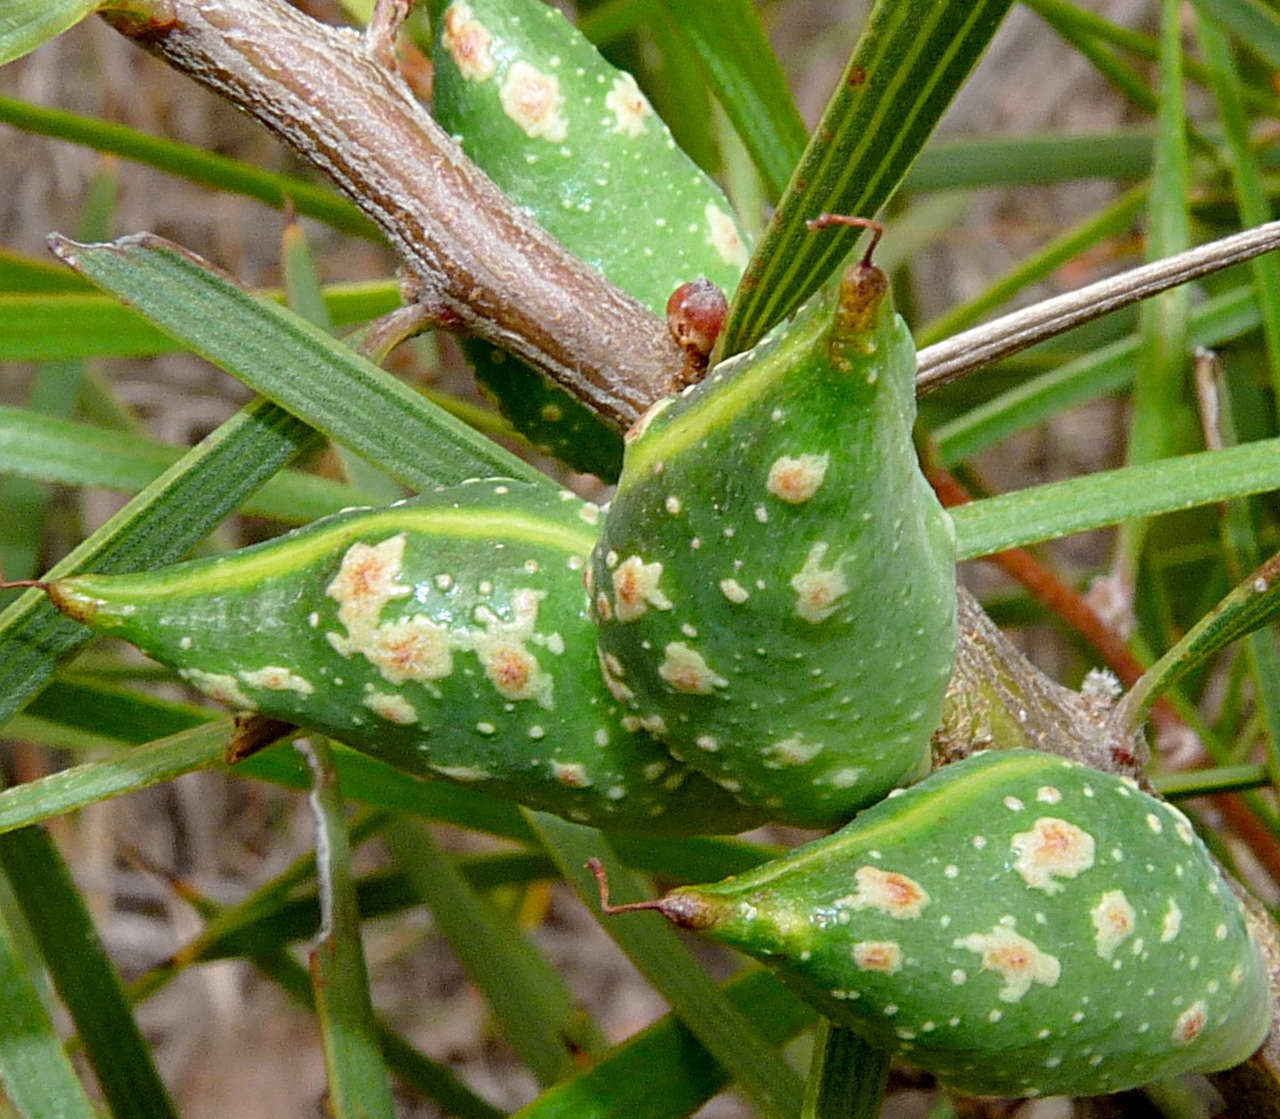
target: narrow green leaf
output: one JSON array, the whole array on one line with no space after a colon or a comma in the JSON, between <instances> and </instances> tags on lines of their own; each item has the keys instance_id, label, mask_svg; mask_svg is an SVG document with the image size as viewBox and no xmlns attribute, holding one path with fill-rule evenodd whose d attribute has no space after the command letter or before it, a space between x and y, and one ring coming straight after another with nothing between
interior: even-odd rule
<instances>
[{"instance_id":1,"label":"narrow green leaf","mask_svg":"<svg viewBox=\"0 0 1280 1119\"><path fill-rule=\"evenodd\" d=\"M1223 124L1235 191L1242 218L1247 224L1270 220L1270 206L1251 145L1241 86L1224 33L1201 13L1197 26ZM1280 788L1280 653L1271 632L1257 631L1247 636L1245 647L1254 685L1257 706L1265 728L1268 768L1274 786ZM1251 262L1254 292L1261 310L1268 365L1273 393L1280 392L1280 265L1270 253ZM1224 509L1223 528L1229 573L1235 582L1260 564L1263 553L1255 527L1254 502L1245 501L1228 502ZM1225 377L1218 376L1216 386L1207 389L1218 393L1217 423L1219 440L1229 446L1239 442L1234 421L1231 386ZM1205 425L1213 425L1214 417L1206 412Z\"/></svg>"},{"instance_id":2,"label":"narrow green leaf","mask_svg":"<svg viewBox=\"0 0 1280 1119\"><path fill-rule=\"evenodd\" d=\"M1187 341L1190 292L1183 284L1144 302L1140 309L1141 350L1132 393L1127 462L1138 464L1160 459L1186 447L1179 437L1184 431L1189 363ZM1160 101L1154 161L1148 204L1147 258L1154 261L1183 251L1190 245L1190 222L1187 201L1190 184L1190 170L1186 139L1186 111L1183 90L1180 0L1162 0ZM1148 528L1141 520L1124 524L1116 545L1116 564L1130 582L1134 579Z\"/></svg>"},{"instance_id":3,"label":"narrow green leaf","mask_svg":"<svg viewBox=\"0 0 1280 1119\"><path fill-rule=\"evenodd\" d=\"M1233 32L1241 42L1258 55L1273 69L1280 69L1280 17L1273 8L1257 0L1192 0L1195 7Z\"/></svg>"},{"instance_id":4,"label":"narrow green leaf","mask_svg":"<svg viewBox=\"0 0 1280 1119\"><path fill-rule=\"evenodd\" d=\"M333 334L333 323L325 300L320 278L301 223L295 219L287 224L282 236L282 258L287 304L291 310L327 333ZM374 466L338 445L335 449L342 466L344 476L348 482L377 496L376 504L388 504L405 496L404 490Z\"/></svg>"},{"instance_id":5,"label":"narrow green leaf","mask_svg":"<svg viewBox=\"0 0 1280 1119\"><path fill-rule=\"evenodd\" d=\"M98 246L81 246L58 237L54 249L80 273L137 308L160 327L182 340L186 346L418 490L477 476L500 475L553 485L545 475L474 431L316 327L279 306L253 295L196 257L157 237L141 235Z\"/></svg>"},{"instance_id":6,"label":"narrow green leaf","mask_svg":"<svg viewBox=\"0 0 1280 1119\"><path fill-rule=\"evenodd\" d=\"M175 734L109 759L70 768L3 790L0 794L0 834L31 824L35 824L103 800L169 781L183 774L219 764L225 747L234 730L232 719L224 719Z\"/></svg>"},{"instance_id":7,"label":"narrow green leaf","mask_svg":"<svg viewBox=\"0 0 1280 1119\"><path fill-rule=\"evenodd\" d=\"M1177 680L1241 637L1269 623L1280 613L1280 553L1270 558L1241 582L1153 665L1148 669L1123 698L1116 712L1117 719L1124 727L1137 728L1146 717L1157 698Z\"/></svg>"},{"instance_id":8,"label":"narrow green leaf","mask_svg":"<svg viewBox=\"0 0 1280 1119\"><path fill-rule=\"evenodd\" d=\"M1255 764L1232 765L1172 773L1156 773L1152 778L1154 786L1163 797L1173 801L1223 792L1242 791L1264 787L1271 783L1266 766Z\"/></svg>"},{"instance_id":9,"label":"narrow green leaf","mask_svg":"<svg viewBox=\"0 0 1280 1119\"><path fill-rule=\"evenodd\" d=\"M665 999L682 1022L714 1056L765 1117L798 1117L803 1090L800 1080L764 1037L733 1007L661 917L652 913L629 913L603 919L603 927ZM598 909L597 883L585 867L588 858L598 858L607 870L614 901L625 902L645 897L640 883L613 854L603 833L550 815L525 811L525 815L568 882L595 913Z\"/></svg>"},{"instance_id":10,"label":"narrow green leaf","mask_svg":"<svg viewBox=\"0 0 1280 1119\"><path fill-rule=\"evenodd\" d=\"M45 535L44 531L49 499L48 488L26 477L9 476L0 479L0 557L4 563L0 568L10 579L28 579L36 575ZM56 418L67 418L75 411L88 372L82 361L60 361L45 364L37 368L28 401L29 412ZM110 236L117 185L114 166L108 165L100 168L90 181L81 205L77 232L88 239ZM6 604L17 595L0 592L0 603Z\"/></svg>"},{"instance_id":11,"label":"narrow green leaf","mask_svg":"<svg viewBox=\"0 0 1280 1119\"><path fill-rule=\"evenodd\" d=\"M235 906L223 907L195 893L187 883L186 897L207 922L204 932L175 953L166 964L148 973L130 988L130 997L135 1003L155 993L184 968L210 956L202 954L200 946L216 940L220 930L236 929L248 913L261 912L274 901L286 899L292 886L314 876L316 868L315 856L304 856ZM392 1031L377 1022L378 1041L388 1068L413 1090L438 1103L450 1115L465 1119L500 1119L502 1113L478 1097L447 1068L427 1058ZM284 951L284 942L277 939L268 943L248 946L245 955L292 999L314 1013L315 1001L309 974ZM350 844L354 846L375 833L387 817L372 812L353 822L349 830ZM308 931L313 933L319 922L318 903Z\"/></svg>"},{"instance_id":12,"label":"narrow green leaf","mask_svg":"<svg viewBox=\"0 0 1280 1119\"><path fill-rule=\"evenodd\" d=\"M102 152L114 154L220 190L254 198L278 209L290 201L298 213L321 221L341 231L373 239L381 235L356 207L331 191L298 178L270 173L248 164L192 146L148 135L118 124L0 97L0 122L28 132L78 143ZM48 7L52 0L21 0L25 5ZM70 0L58 0L59 5L66 5ZM86 0L74 0L81 7Z\"/></svg>"},{"instance_id":13,"label":"narrow green leaf","mask_svg":"<svg viewBox=\"0 0 1280 1119\"><path fill-rule=\"evenodd\" d=\"M0 361L40 361L87 357L146 357L183 350L182 343L147 322L142 316L110 298L78 291L32 294L0 293ZM326 301L333 320L340 326L360 322L400 306L398 287L394 282L335 285L326 289ZM280 292L262 292L262 298L279 298Z\"/></svg>"},{"instance_id":14,"label":"narrow green leaf","mask_svg":"<svg viewBox=\"0 0 1280 1119\"><path fill-rule=\"evenodd\" d=\"M176 1119L176 1113L151 1060L149 1049L132 1015L115 969L99 940L83 900L47 833L38 828L26 828L0 836L0 861L63 1002L73 1020L106 1101L115 1115L139 1119Z\"/></svg>"},{"instance_id":15,"label":"narrow green leaf","mask_svg":"<svg viewBox=\"0 0 1280 1119\"><path fill-rule=\"evenodd\" d=\"M321 884L323 924L319 938L310 950L310 969L325 1058L328 1105L336 1119L395 1119L395 1110L375 1026L350 867L350 850L343 814L342 797L330 747L322 736L313 736L303 749L312 773L311 803L316 819L317 870Z\"/></svg>"},{"instance_id":16,"label":"narrow green leaf","mask_svg":"<svg viewBox=\"0 0 1280 1119\"><path fill-rule=\"evenodd\" d=\"M278 899L272 908L258 905L244 911L240 905L221 912L216 930L212 924L197 938L184 945L175 958L162 967L162 973L146 985L146 995L183 967L199 962L237 956L256 955L285 948L292 942L314 937L320 925L320 908L318 896L313 892ZM460 858L457 864L467 884L474 890L489 890L506 886L526 886L534 881L557 878L554 866L546 856L535 852L518 852ZM422 897L404 873L384 872L363 876L355 883L357 905L363 921L401 913L422 905Z\"/></svg>"},{"instance_id":17,"label":"narrow green leaf","mask_svg":"<svg viewBox=\"0 0 1280 1119\"><path fill-rule=\"evenodd\" d=\"M891 1059L888 1053L874 1049L851 1030L821 1018L815 1040L815 1047L808 1079L802 1119L879 1119Z\"/></svg>"},{"instance_id":18,"label":"narrow green leaf","mask_svg":"<svg viewBox=\"0 0 1280 1119\"><path fill-rule=\"evenodd\" d=\"M314 444L314 433L304 423L266 401L259 400L243 408L153 482L47 573L52 577L90 569L104 573L130 570L179 558L203 538L232 509L302 450ZM27 592L0 614L0 726L49 680L58 662L87 639L89 631L63 617L38 590Z\"/></svg>"},{"instance_id":19,"label":"narrow green leaf","mask_svg":"<svg viewBox=\"0 0 1280 1119\"><path fill-rule=\"evenodd\" d=\"M734 296L719 349L725 357L748 348L817 289L836 268L857 237L844 230L810 232L804 223L825 211L872 217L892 195L1008 10L1011 0L877 0L843 75Z\"/></svg>"},{"instance_id":20,"label":"narrow green leaf","mask_svg":"<svg viewBox=\"0 0 1280 1119\"><path fill-rule=\"evenodd\" d=\"M514 1115L516 1119L682 1119L729 1085L729 1077L690 1029L671 1013L613 1050L592 1068L553 1088ZM722 991L734 1008L771 1044L779 1045L792 1038L815 1018L814 1012L767 971L754 968L725 984Z\"/></svg>"},{"instance_id":21,"label":"narrow green leaf","mask_svg":"<svg viewBox=\"0 0 1280 1119\"><path fill-rule=\"evenodd\" d=\"M1038 4L1035 0L1030 0L1030 6L1072 47L1087 59L1104 79L1128 99L1135 107L1152 114L1158 112L1159 99L1138 71L1124 61L1115 53L1101 44L1095 36L1076 21L1064 16L1055 4Z\"/></svg>"},{"instance_id":22,"label":"narrow green leaf","mask_svg":"<svg viewBox=\"0 0 1280 1119\"><path fill-rule=\"evenodd\" d=\"M750 0L707 0L693 5L673 0L661 0L667 16L689 40L711 87L747 148L773 199L781 195L806 144L807 132L782 70Z\"/></svg>"},{"instance_id":23,"label":"narrow green leaf","mask_svg":"<svg viewBox=\"0 0 1280 1119\"><path fill-rule=\"evenodd\" d=\"M97 0L5 0L0 7L0 65L15 60L70 28L95 10L98 5Z\"/></svg>"},{"instance_id":24,"label":"narrow green leaf","mask_svg":"<svg viewBox=\"0 0 1280 1119\"><path fill-rule=\"evenodd\" d=\"M636 30L654 17L661 0L605 0L580 16L578 23L579 30L597 46L609 43Z\"/></svg>"},{"instance_id":25,"label":"narrow green leaf","mask_svg":"<svg viewBox=\"0 0 1280 1119\"><path fill-rule=\"evenodd\" d=\"M60 675L28 706L30 715L58 726L95 733L97 747L148 744L156 739L214 723L216 716L206 708L163 700L81 677ZM515 805L458 785L418 779L348 748L336 747L337 768L347 799L528 843L537 841ZM781 849L732 839L702 836L676 838L615 835L610 840L629 866L684 882L716 880L749 869L781 853ZM292 788L306 788L309 776L293 750L281 745L250 757L228 771ZM0 792L0 806L4 805L16 789ZM118 759L108 759L101 764L113 767Z\"/></svg>"},{"instance_id":26,"label":"narrow green leaf","mask_svg":"<svg viewBox=\"0 0 1280 1119\"><path fill-rule=\"evenodd\" d=\"M470 888L455 861L423 825L406 819L391 826L385 837L396 863L422 898L466 973L493 1008L496 1025L542 1085L550 1085L575 1071L574 1048L598 1055L606 1046L589 1021L584 1029L563 979L510 921Z\"/></svg>"},{"instance_id":27,"label":"narrow green leaf","mask_svg":"<svg viewBox=\"0 0 1280 1119\"><path fill-rule=\"evenodd\" d=\"M925 148L903 178L902 188L909 193L1001 185L1040 184L1101 178L1124 181L1140 180L1150 172L1152 161L1150 128L1070 134L1020 135L1009 137L977 137L936 141Z\"/></svg>"},{"instance_id":28,"label":"narrow green leaf","mask_svg":"<svg viewBox=\"0 0 1280 1119\"><path fill-rule=\"evenodd\" d=\"M1003 550L1106 526L1128 519L1152 516L1280 488L1280 437L1211 452L1201 452L1092 474L1060 482L1051 483L958 506L950 510L956 527L958 559L968 560Z\"/></svg>"},{"instance_id":29,"label":"narrow green leaf","mask_svg":"<svg viewBox=\"0 0 1280 1119\"><path fill-rule=\"evenodd\" d=\"M1202 15L1198 22L1201 43L1224 131L1224 147L1232 174L1233 184L1242 223L1246 227L1260 225L1272 219L1271 204L1252 143L1251 125L1243 104L1243 85L1232 58L1226 37L1214 23ZM1280 261L1272 254L1263 254L1250 262L1255 296L1259 305L1273 392L1280 410Z\"/></svg>"},{"instance_id":30,"label":"narrow green leaf","mask_svg":"<svg viewBox=\"0 0 1280 1119\"><path fill-rule=\"evenodd\" d=\"M286 225L282 235L281 257L285 284L286 304L292 311L326 332L332 333L333 325L323 294L323 288L301 223L295 218Z\"/></svg>"},{"instance_id":31,"label":"narrow green leaf","mask_svg":"<svg viewBox=\"0 0 1280 1119\"><path fill-rule=\"evenodd\" d=\"M1108 345L1028 381L997 396L934 430L945 464L954 465L1009 436L1045 420L1068 407L1120 391L1132 383L1140 341L1136 334ZM1261 318L1252 292L1247 286L1229 289L1193 310L1189 327L1189 345L1212 347L1256 328Z\"/></svg>"},{"instance_id":32,"label":"narrow green leaf","mask_svg":"<svg viewBox=\"0 0 1280 1119\"><path fill-rule=\"evenodd\" d=\"M0 250L0 293L11 292L37 293L42 292L88 292L92 290L88 283L63 266L6 250Z\"/></svg>"},{"instance_id":33,"label":"narrow green leaf","mask_svg":"<svg viewBox=\"0 0 1280 1119\"><path fill-rule=\"evenodd\" d=\"M97 1119L95 1112L63 1048L62 1042L31 978L2 912L0 912L0 1005L4 1012L4 1025L0 1032L0 1098L8 1098L24 1119Z\"/></svg>"},{"instance_id":34,"label":"narrow green leaf","mask_svg":"<svg viewBox=\"0 0 1280 1119\"><path fill-rule=\"evenodd\" d=\"M1131 190L1076 227L1055 238L1006 273L975 298L952 309L916 332L916 347L922 348L967 328L1026 288L1049 277L1053 271L1104 241L1127 232L1146 195L1146 187L1142 186Z\"/></svg>"},{"instance_id":35,"label":"narrow green leaf","mask_svg":"<svg viewBox=\"0 0 1280 1119\"><path fill-rule=\"evenodd\" d=\"M186 896L192 900L205 923L200 932L188 940L167 959L146 972L129 986L128 995L135 1004L151 997L184 970L202 960L210 959L209 945L239 943L242 951L231 954L273 953L287 947L291 940L316 936L323 925L320 895L322 886L317 875L317 853L314 847L233 905L222 906L188 889ZM389 814L376 811L365 811L351 820L347 829L349 845L353 851L387 825ZM298 891L309 886L315 887L307 897L298 899L303 906L307 920L305 926L295 926L282 919L282 911L297 912L289 900ZM244 936L245 928L257 928L258 935ZM296 937L289 935L283 930L301 927Z\"/></svg>"},{"instance_id":36,"label":"narrow green leaf","mask_svg":"<svg viewBox=\"0 0 1280 1119\"><path fill-rule=\"evenodd\" d=\"M457 1119L501 1119L506 1114L477 1096L446 1067L428 1059L389 1029L379 1025L378 1036L387 1064L405 1084L428 1099L437 1101L446 1114ZM252 961L256 967L301 1005L313 1010L314 1000L306 972L284 952L255 957Z\"/></svg>"},{"instance_id":37,"label":"narrow green leaf","mask_svg":"<svg viewBox=\"0 0 1280 1119\"><path fill-rule=\"evenodd\" d=\"M186 449L80 423L43 417L26 410L0 406L0 472L20 477L67 484L95 486L128 492L141 490L182 457ZM282 471L242 504L242 511L295 524L306 523L349 506L379 503L379 495L298 471ZM25 577L12 567L5 570L11 578Z\"/></svg>"}]
</instances>

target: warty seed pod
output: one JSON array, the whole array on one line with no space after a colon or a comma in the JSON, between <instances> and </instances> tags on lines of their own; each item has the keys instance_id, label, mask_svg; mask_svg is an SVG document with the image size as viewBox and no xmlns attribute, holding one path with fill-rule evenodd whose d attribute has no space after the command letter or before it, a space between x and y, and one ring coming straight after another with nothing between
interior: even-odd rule
<instances>
[{"instance_id":1,"label":"warty seed pod","mask_svg":"<svg viewBox=\"0 0 1280 1119\"><path fill-rule=\"evenodd\" d=\"M841 830L745 874L712 885L681 888L636 908L656 908L674 922L761 959L822 1012L880 1048L966 1092L1007 1096L1108 1094L1188 1071L1216 1071L1245 1061L1270 1029L1272 1005L1265 968L1238 901L1184 814L1123 779L1050 755L1022 749L974 754L867 810Z\"/></svg>"},{"instance_id":2,"label":"warty seed pod","mask_svg":"<svg viewBox=\"0 0 1280 1119\"><path fill-rule=\"evenodd\" d=\"M749 256L748 237L721 190L680 148L630 74L612 67L555 7L536 0L434 0L434 114L480 168L562 244L659 315L677 286L702 277L726 292L735 287ZM616 477L621 448L619 436L545 378L487 344L463 342L478 379L520 431L578 469Z\"/></svg>"},{"instance_id":3,"label":"warty seed pod","mask_svg":"<svg viewBox=\"0 0 1280 1119\"><path fill-rule=\"evenodd\" d=\"M718 365L706 380L655 405L629 434L622 474L591 564L592 605L604 673L615 696L682 758L744 800L787 822L816 826L838 823L924 771L955 651L954 539L951 522L920 473L912 445L914 346L879 269L865 261L850 268L843 281L756 349Z\"/></svg>"},{"instance_id":4,"label":"warty seed pod","mask_svg":"<svg viewBox=\"0 0 1280 1119\"><path fill-rule=\"evenodd\" d=\"M618 830L677 833L736 832L762 817L676 762L649 735L619 727L617 705L602 684L595 664L593 628L586 614L581 572L596 535L597 508L571 494L504 479L487 479L444 489L387 508L348 510L261 545L143 573L111 576L83 575L53 581L46 589L61 610L99 632L128 640L217 700L329 735L411 773L452 780L576 820Z\"/></svg>"}]
</instances>

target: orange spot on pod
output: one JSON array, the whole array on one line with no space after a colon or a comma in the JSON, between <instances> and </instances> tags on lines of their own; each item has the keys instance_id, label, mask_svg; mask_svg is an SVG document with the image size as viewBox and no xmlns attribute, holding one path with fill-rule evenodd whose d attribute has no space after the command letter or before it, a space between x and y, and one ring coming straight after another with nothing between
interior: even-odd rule
<instances>
[{"instance_id":1,"label":"orange spot on pod","mask_svg":"<svg viewBox=\"0 0 1280 1119\"><path fill-rule=\"evenodd\" d=\"M450 6L444 15L444 32L441 38L441 45L450 53L463 78L474 81L485 81L495 73L496 65L490 51L492 36L486 27L474 18L469 5L460 1Z\"/></svg>"},{"instance_id":2,"label":"orange spot on pod","mask_svg":"<svg viewBox=\"0 0 1280 1119\"><path fill-rule=\"evenodd\" d=\"M1207 1007L1203 1000L1198 1000L1177 1018L1172 1032L1172 1039L1179 1043L1188 1043L1196 1039L1206 1026L1208 1018Z\"/></svg>"},{"instance_id":3,"label":"orange spot on pod","mask_svg":"<svg viewBox=\"0 0 1280 1119\"><path fill-rule=\"evenodd\" d=\"M898 972L902 966L902 953L900 945L894 941L865 941L856 943L851 947L855 965L861 970L892 974Z\"/></svg>"},{"instance_id":4,"label":"orange spot on pod","mask_svg":"<svg viewBox=\"0 0 1280 1119\"><path fill-rule=\"evenodd\" d=\"M669 298L666 307L668 329L675 341L703 368L724 325L728 309L727 299L719 287L704 276L676 287Z\"/></svg>"},{"instance_id":5,"label":"orange spot on pod","mask_svg":"<svg viewBox=\"0 0 1280 1119\"><path fill-rule=\"evenodd\" d=\"M897 919L916 919L930 899L928 893L918 882L907 876L896 872L887 872L872 866L862 866L854 873L858 891L836 904L857 910L871 908Z\"/></svg>"},{"instance_id":6,"label":"orange spot on pod","mask_svg":"<svg viewBox=\"0 0 1280 1119\"><path fill-rule=\"evenodd\" d=\"M1053 817L1039 817L1030 830L1014 835L1010 843L1011 852L1016 856L1013 867L1031 887L1041 889L1050 894L1058 892L1063 888L1056 878L1073 878L1094 866L1095 844L1092 836L1068 821Z\"/></svg>"}]
</instances>

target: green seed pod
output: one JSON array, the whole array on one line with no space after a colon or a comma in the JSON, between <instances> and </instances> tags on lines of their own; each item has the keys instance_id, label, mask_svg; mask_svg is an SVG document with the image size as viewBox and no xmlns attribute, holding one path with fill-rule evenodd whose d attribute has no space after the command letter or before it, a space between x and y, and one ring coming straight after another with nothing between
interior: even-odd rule
<instances>
[{"instance_id":1,"label":"green seed pod","mask_svg":"<svg viewBox=\"0 0 1280 1119\"><path fill-rule=\"evenodd\" d=\"M1051 755L1012 749L988 752L954 764L867 810L840 831L745 874L714 885L679 889L644 906L762 960L832 1020L966 1092L1011 1096L1107 1094L1187 1071L1213 1071L1244 1062L1265 1038L1273 1013L1265 969L1238 901L1182 813L1127 781Z\"/></svg>"},{"instance_id":2,"label":"green seed pod","mask_svg":"<svg viewBox=\"0 0 1280 1119\"><path fill-rule=\"evenodd\" d=\"M680 757L747 802L764 806L778 819L809 826L837 823L924 771L950 671L955 643L954 543L951 523L919 471L912 446L914 349L907 327L894 312L883 272L864 261L775 338L718 366L707 380L654 406L629 435L622 476L592 560L590 585L603 669L612 691Z\"/></svg>"},{"instance_id":3,"label":"green seed pod","mask_svg":"<svg viewBox=\"0 0 1280 1119\"><path fill-rule=\"evenodd\" d=\"M748 258L747 238L720 189L679 148L630 75L609 65L555 7L533 0L440 0L432 6L435 33L433 110L439 122L459 139L465 151L505 192L564 245L656 313L661 313L674 288L702 276L727 292L735 287ZM621 450L618 437L550 382L516 360L495 361L493 347L467 342L464 347L480 379L518 429L578 467L615 477Z\"/></svg>"},{"instance_id":4,"label":"green seed pod","mask_svg":"<svg viewBox=\"0 0 1280 1119\"><path fill-rule=\"evenodd\" d=\"M596 507L571 495L500 478L443 489L381 510L349 510L262 545L135 575L69 577L48 586L57 606L92 629L130 641L217 700L329 735L411 773L446 778L576 820L619 830L682 833L739 831L760 820L726 793L678 764L649 736L620 728L615 704L598 677L581 573L595 536Z\"/></svg>"}]
</instances>

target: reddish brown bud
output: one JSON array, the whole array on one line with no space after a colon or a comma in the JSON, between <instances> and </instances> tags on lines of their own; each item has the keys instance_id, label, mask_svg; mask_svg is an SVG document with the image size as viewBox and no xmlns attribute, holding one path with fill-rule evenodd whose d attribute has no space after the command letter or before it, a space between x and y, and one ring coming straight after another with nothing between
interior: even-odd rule
<instances>
[{"instance_id":1,"label":"reddish brown bud","mask_svg":"<svg viewBox=\"0 0 1280 1119\"><path fill-rule=\"evenodd\" d=\"M728 309L727 299L719 287L704 276L676 287L666 305L668 327L674 339L700 366L704 366L724 325Z\"/></svg>"}]
</instances>

